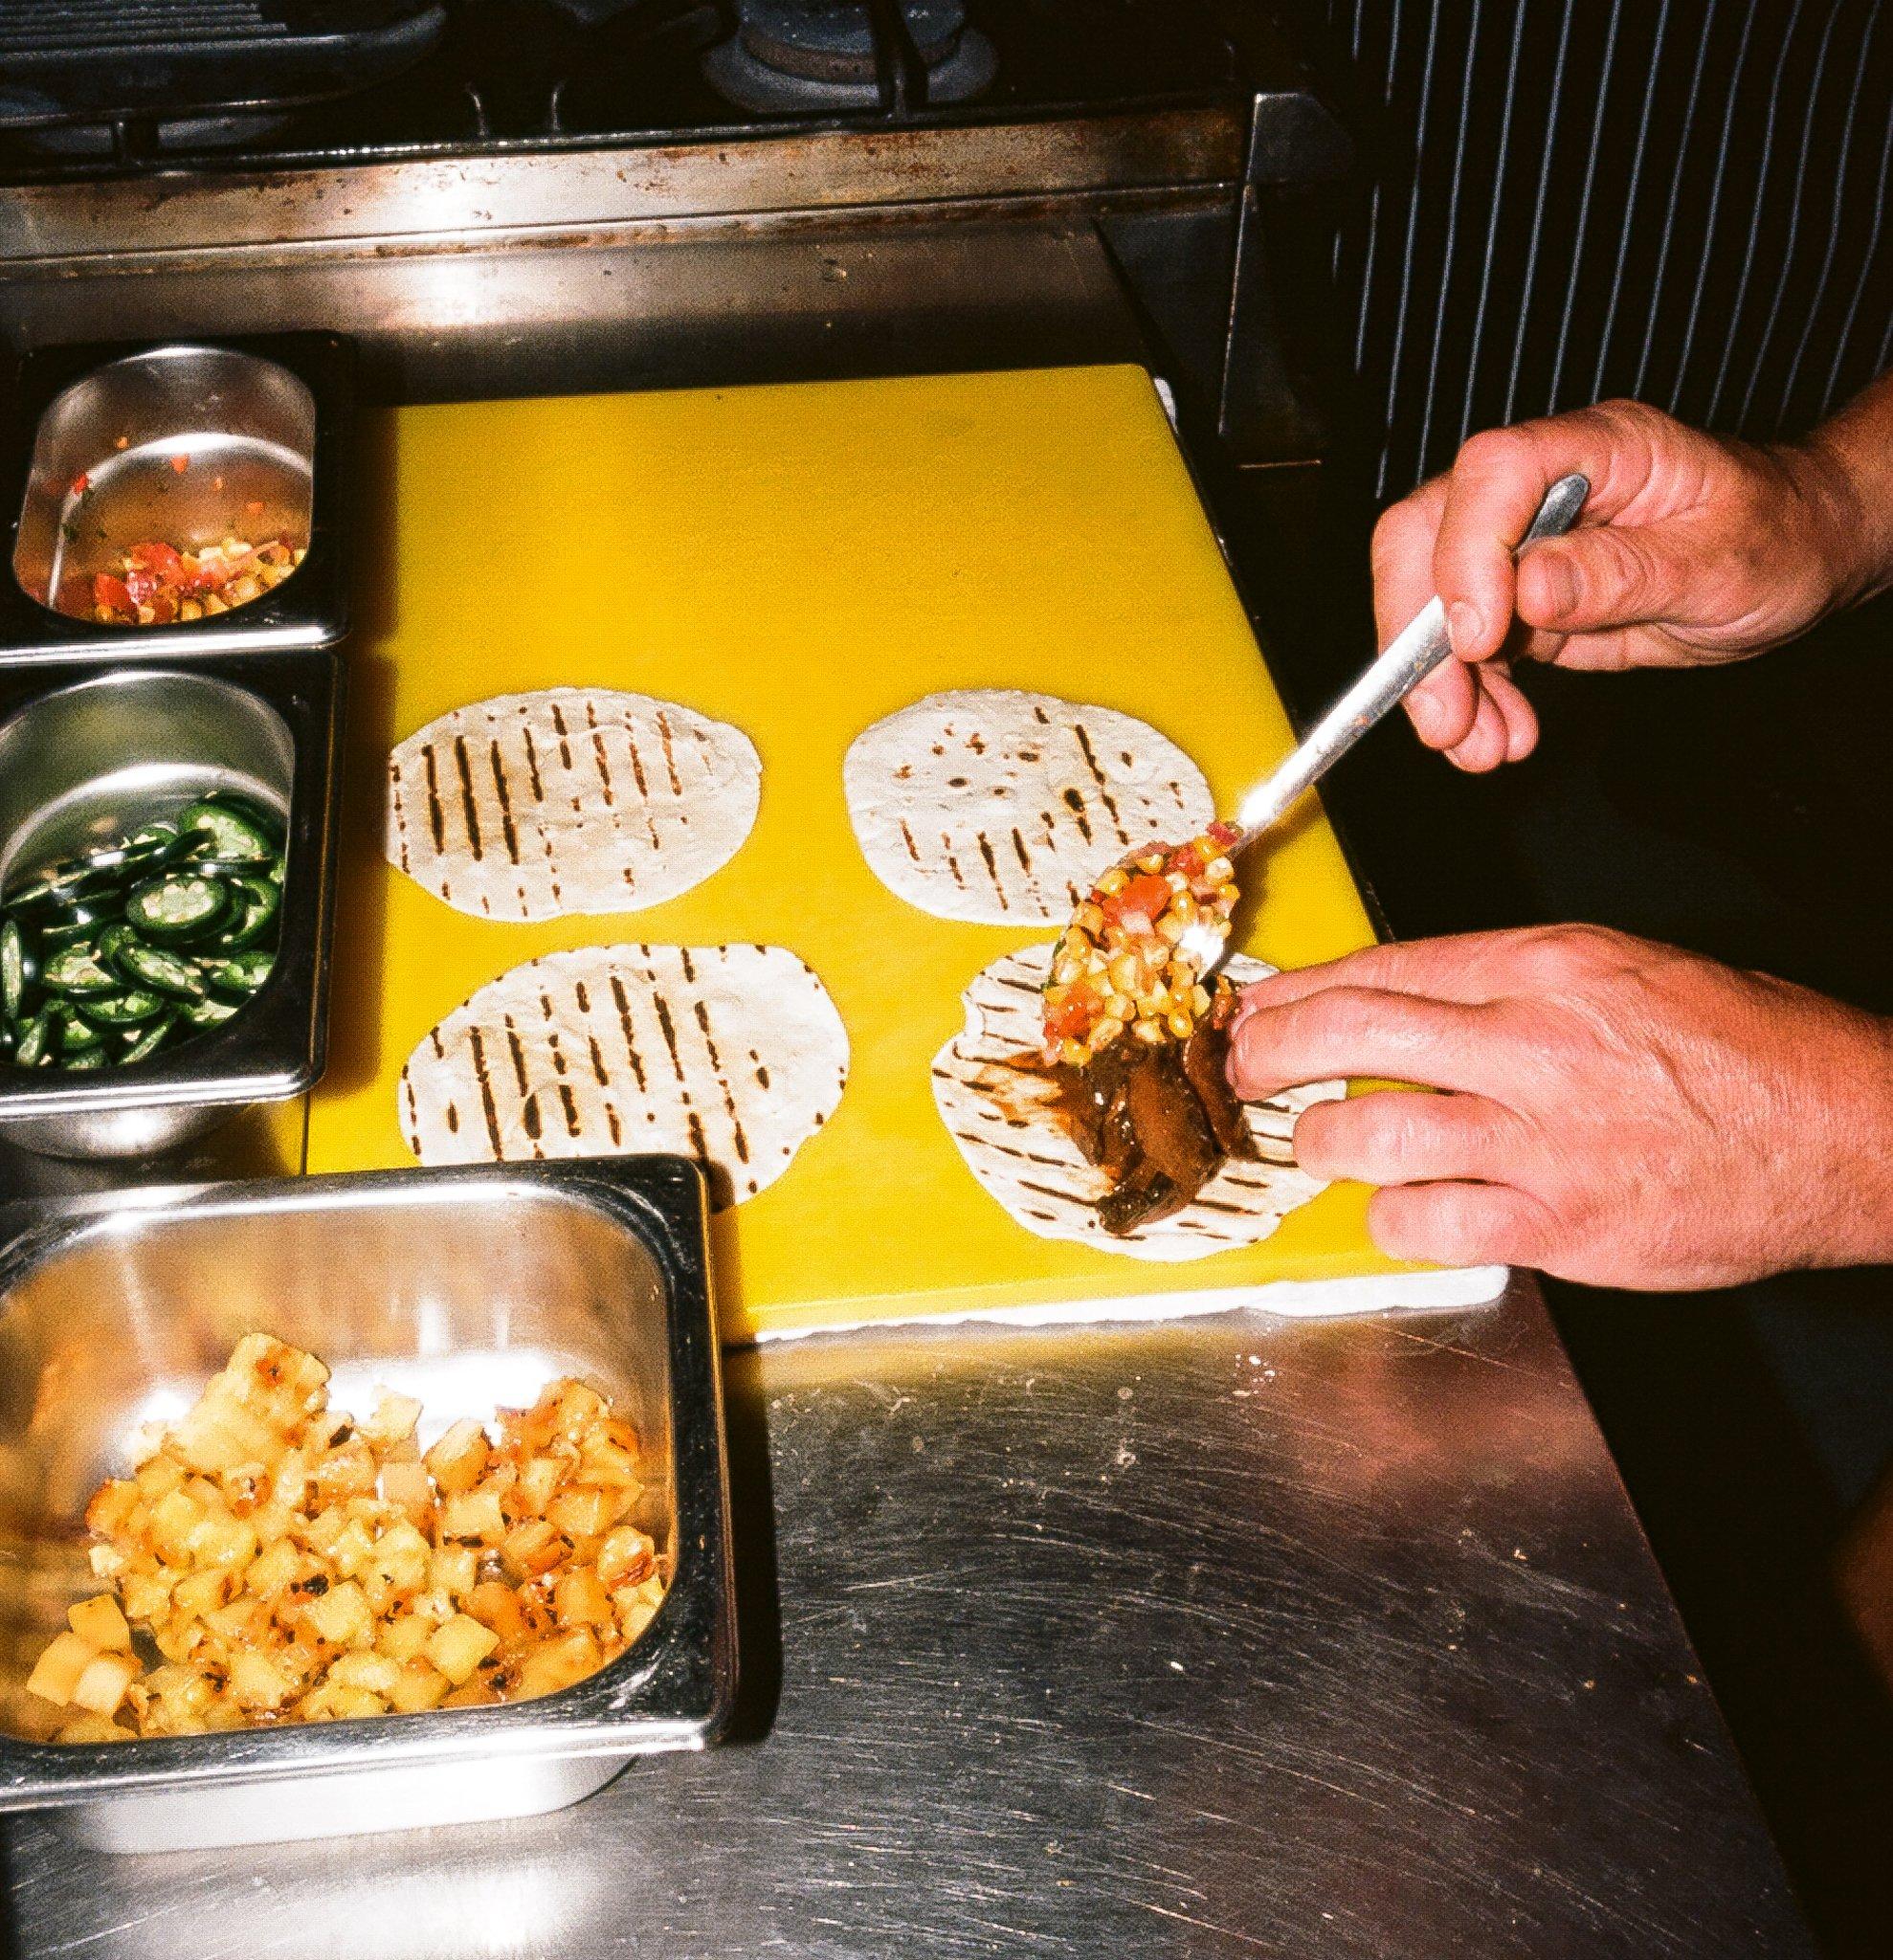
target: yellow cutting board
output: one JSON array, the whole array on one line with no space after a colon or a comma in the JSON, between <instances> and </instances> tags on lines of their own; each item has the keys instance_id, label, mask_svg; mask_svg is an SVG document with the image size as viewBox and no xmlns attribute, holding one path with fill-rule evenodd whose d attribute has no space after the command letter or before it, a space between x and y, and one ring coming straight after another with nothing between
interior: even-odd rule
<instances>
[{"instance_id":1,"label":"yellow cutting board","mask_svg":"<svg viewBox=\"0 0 1893 1960\"><path fill-rule=\"evenodd\" d=\"M310 1109L311 1170L406 1166L393 1084L413 1044L476 988L531 956L586 943L764 941L793 948L826 980L852 1039L851 1076L839 1110L775 1185L718 1222L717 1280L728 1334L1393 1270L1368 1243L1360 1188L1332 1188L1258 1246L1162 1267L1026 1234L976 1185L936 1116L927 1064L960 1022L959 991L982 966L1047 933L950 923L919 913L878 883L854 842L841 788L843 751L863 726L932 690L1027 687L1143 715L1196 758L1223 807L1291 745L1291 731L1148 377L1135 367L406 408L371 429L362 547L368 560L364 623L350 648L349 751L329 1072ZM746 729L764 758L763 806L753 836L727 866L681 899L632 915L504 924L464 917L385 865L380 849L386 756L392 744L441 712L489 695L558 685L629 688L672 699ZM1372 931L1331 829L1317 812L1272 850L1245 945L1280 966L1303 966L1370 943Z\"/></svg>"}]
</instances>

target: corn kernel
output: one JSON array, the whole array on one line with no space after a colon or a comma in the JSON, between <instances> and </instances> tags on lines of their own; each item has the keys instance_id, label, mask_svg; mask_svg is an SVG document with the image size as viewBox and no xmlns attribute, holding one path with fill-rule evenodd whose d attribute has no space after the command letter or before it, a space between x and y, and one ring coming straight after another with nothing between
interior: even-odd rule
<instances>
[{"instance_id":1,"label":"corn kernel","mask_svg":"<svg viewBox=\"0 0 1893 1960\"><path fill-rule=\"evenodd\" d=\"M1170 911L1167 911L1164 917L1158 920L1155 928L1158 936L1168 945L1174 945L1183 935L1186 929L1186 923Z\"/></svg>"},{"instance_id":2,"label":"corn kernel","mask_svg":"<svg viewBox=\"0 0 1893 1960\"><path fill-rule=\"evenodd\" d=\"M1179 894L1189 891L1189 880L1185 875L1177 870L1166 874L1166 880L1172 892Z\"/></svg>"},{"instance_id":3,"label":"corn kernel","mask_svg":"<svg viewBox=\"0 0 1893 1960\"><path fill-rule=\"evenodd\" d=\"M1140 979L1140 964L1134 955L1128 952L1119 954L1109 962L1108 972L1111 985L1115 991L1121 993L1132 992L1137 987Z\"/></svg>"},{"instance_id":4,"label":"corn kernel","mask_svg":"<svg viewBox=\"0 0 1893 1960\"><path fill-rule=\"evenodd\" d=\"M1172 1036L1179 1040L1187 1040L1192 1033L1193 1025L1189 1013L1178 1011L1173 1011L1166 1017L1166 1025Z\"/></svg>"},{"instance_id":5,"label":"corn kernel","mask_svg":"<svg viewBox=\"0 0 1893 1960\"><path fill-rule=\"evenodd\" d=\"M1137 860L1139 870L1144 873L1153 875L1161 872L1165 861L1162 853L1150 853Z\"/></svg>"},{"instance_id":6,"label":"corn kernel","mask_svg":"<svg viewBox=\"0 0 1893 1960\"><path fill-rule=\"evenodd\" d=\"M1103 933L1107 924L1101 905L1088 902L1078 909L1074 923L1076 927L1085 933L1095 937Z\"/></svg>"},{"instance_id":7,"label":"corn kernel","mask_svg":"<svg viewBox=\"0 0 1893 1960\"><path fill-rule=\"evenodd\" d=\"M1058 959L1053 969L1054 984L1067 988L1083 976L1085 963L1080 958L1067 955Z\"/></svg>"},{"instance_id":8,"label":"corn kernel","mask_svg":"<svg viewBox=\"0 0 1893 1960\"><path fill-rule=\"evenodd\" d=\"M1068 1037L1060 1041L1059 1054L1061 1061L1071 1067L1082 1067L1087 1058L1083 1045L1074 1039Z\"/></svg>"},{"instance_id":9,"label":"corn kernel","mask_svg":"<svg viewBox=\"0 0 1893 1960\"><path fill-rule=\"evenodd\" d=\"M1165 1039L1163 1025L1157 1021L1147 1019L1140 1019L1135 1025L1132 1031L1135 1037L1150 1045L1160 1044Z\"/></svg>"},{"instance_id":10,"label":"corn kernel","mask_svg":"<svg viewBox=\"0 0 1893 1960\"><path fill-rule=\"evenodd\" d=\"M1126 872L1113 868L1098 881L1097 890L1104 898L1115 897L1123 892L1128 881Z\"/></svg>"},{"instance_id":11,"label":"corn kernel","mask_svg":"<svg viewBox=\"0 0 1893 1960\"><path fill-rule=\"evenodd\" d=\"M1192 988L1191 995L1191 1003L1193 1013L1199 1016L1207 1014L1213 1002L1208 990L1199 983Z\"/></svg>"},{"instance_id":12,"label":"corn kernel","mask_svg":"<svg viewBox=\"0 0 1893 1960\"><path fill-rule=\"evenodd\" d=\"M1228 857L1218 854L1211 859L1205 868L1204 877L1209 883L1218 886L1229 884L1233 879L1233 865Z\"/></svg>"},{"instance_id":13,"label":"corn kernel","mask_svg":"<svg viewBox=\"0 0 1893 1960\"><path fill-rule=\"evenodd\" d=\"M1094 1052L1107 1046L1123 1034L1127 1016L1121 1018L1115 1015L1105 1015L1094 1028L1091 1038L1091 1047Z\"/></svg>"}]
</instances>

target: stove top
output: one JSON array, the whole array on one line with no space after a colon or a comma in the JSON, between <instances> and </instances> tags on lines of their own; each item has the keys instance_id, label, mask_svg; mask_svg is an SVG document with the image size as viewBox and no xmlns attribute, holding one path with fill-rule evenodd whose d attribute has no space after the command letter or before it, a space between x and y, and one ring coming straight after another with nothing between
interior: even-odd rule
<instances>
[{"instance_id":1,"label":"stove top","mask_svg":"<svg viewBox=\"0 0 1893 1960\"><path fill-rule=\"evenodd\" d=\"M158 164L213 170L304 167L479 152L522 152L711 140L793 128L1001 122L1186 105L1228 99L1239 66L1206 0L457 0L429 46L399 72L312 102L180 103L174 116L153 107L0 128L0 177L15 184L64 180ZM279 8L332 9L337 0L274 0Z\"/></svg>"}]
</instances>

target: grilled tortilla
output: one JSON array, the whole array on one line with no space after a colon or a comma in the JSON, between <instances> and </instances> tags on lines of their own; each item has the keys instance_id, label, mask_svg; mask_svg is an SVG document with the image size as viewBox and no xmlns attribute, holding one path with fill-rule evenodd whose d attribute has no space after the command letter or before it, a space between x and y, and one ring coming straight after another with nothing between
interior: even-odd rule
<instances>
[{"instance_id":1,"label":"grilled tortilla","mask_svg":"<svg viewBox=\"0 0 1893 1960\"><path fill-rule=\"evenodd\" d=\"M938 1111L973 1175L1015 1221L1040 1236L1070 1239L1151 1261L1186 1261L1264 1239L1293 1211L1325 1187L1294 1164L1290 1143L1294 1120L1309 1103L1346 1092L1339 1080L1315 1084L1239 1107L1255 1159L1225 1161L1188 1205L1116 1236L1106 1230L1102 1212L1115 1189L1108 1169L1086 1162L1058 1110L1059 1088L1036 1067L1042 1032L1040 991L1050 968L1053 947L1045 944L1004 956L978 974L963 995L966 1026L933 1059L932 1081ZM1254 960L1232 954L1223 969L1238 986L1265 976L1273 969Z\"/></svg>"},{"instance_id":2,"label":"grilled tortilla","mask_svg":"<svg viewBox=\"0 0 1893 1960\"><path fill-rule=\"evenodd\" d=\"M822 982L797 956L779 946L617 946L559 951L521 965L483 987L424 1036L410 1057L396 1087L403 1133L420 1162L430 1165L667 1151L691 1156L707 1168L716 1204L743 1203L774 1182L836 1108L846 1080L850 1050L843 1025Z\"/></svg>"},{"instance_id":3,"label":"grilled tortilla","mask_svg":"<svg viewBox=\"0 0 1893 1960\"><path fill-rule=\"evenodd\" d=\"M753 827L760 800L761 765L753 745L739 729L638 693L557 689L487 699L443 715L399 744L391 753L385 853L391 863L456 908L481 917L526 922L569 913L630 912L674 899L709 877L737 852Z\"/></svg>"},{"instance_id":4,"label":"grilled tortilla","mask_svg":"<svg viewBox=\"0 0 1893 1960\"><path fill-rule=\"evenodd\" d=\"M1147 724L1115 711L1024 692L991 690L932 695L867 728L850 746L844 764L845 799L860 848L877 876L896 894L935 916L986 924L1063 924L1102 873L1139 844L1196 835L1216 813L1207 781L1186 754Z\"/></svg>"}]
</instances>

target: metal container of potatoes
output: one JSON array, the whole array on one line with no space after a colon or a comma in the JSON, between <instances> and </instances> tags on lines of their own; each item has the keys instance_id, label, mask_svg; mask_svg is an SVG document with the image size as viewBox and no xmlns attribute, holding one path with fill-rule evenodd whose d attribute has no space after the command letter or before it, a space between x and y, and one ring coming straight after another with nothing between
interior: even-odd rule
<instances>
[{"instance_id":1,"label":"metal container of potatoes","mask_svg":"<svg viewBox=\"0 0 1893 1960\"><path fill-rule=\"evenodd\" d=\"M678 1157L353 1174L128 1193L107 1209L58 1214L0 1207L0 1812L46 1807L82 1843L116 1853L228 1846L536 1815L570 1805L604 1786L637 1754L703 1748L724 1726L735 1686L734 1625L717 1341L707 1275L705 1190L698 1167ZM378 1384L421 1399L424 1445L457 1418L532 1403L547 1381L575 1374L607 1393L667 1468L651 1528L674 1552L673 1579L653 1621L628 1649L588 1680L537 1701L97 1745L43 1743L24 1681L71 1604L100 1590L87 1566L83 1508L101 1479L127 1469L127 1440L142 1423L182 1415L243 1333L256 1328L308 1350L329 1364L331 1406L364 1414Z\"/></svg>"}]
</instances>

